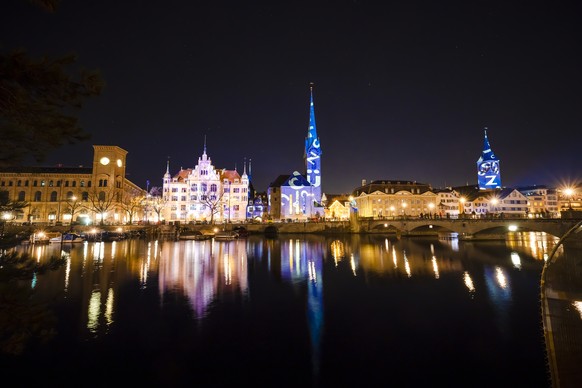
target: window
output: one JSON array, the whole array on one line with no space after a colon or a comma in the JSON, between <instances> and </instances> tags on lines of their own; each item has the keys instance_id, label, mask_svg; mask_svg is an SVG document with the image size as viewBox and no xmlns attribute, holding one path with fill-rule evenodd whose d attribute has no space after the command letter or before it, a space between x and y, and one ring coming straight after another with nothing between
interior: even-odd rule
<instances>
[{"instance_id":1,"label":"window","mask_svg":"<svg viewBox=\"0 0 582 388\"><path fill-rule=\"evenodd\" d=\"M72 187L76 187L76 181L72 181Z\"/></svg>"},{"instance_id":2,"label":"window","mask_svg":"<svg viewBox=\"0 0 582 388\"><path fill-rule=\"evenodd\" d=\"M80 182L80 187L85 187L85 182L86 181L82 180Z\"/></svg>"},{"instance_id":3,"label":"window","mask_svg":"<svg viewBox=\"0 0 582 388\"><path fill-rule=\"evenodd\" d=\"M73 195L74 196L72 191L68 191L66 194L67 201L68 200L72 200Z\"/></svg>"},{"instance_id":4,"label":"window","mask_svg":"<svg viewBox=\"0 0 582 388\"><path fill-rule=\"evenodd\" d=\"M20 191L18 195L18 201L25 201L25 193L24 191Z\"/></svg>"},{"instance_id":5,"label":"window","mask_svg":"<svg viewBox=\"0 0 582 388\"><path fill-rule=\"evenodd\" d=\"M57 183L57 187L61 187L62 183L62 180L58 180Z\"/></svg>"},{"instance_id":6,"label":"window","mask_svg":"<svg viewBox=\"0 0 582 388\"><path fill-rule=\"evenodd\" d=\"M40 202L41 200L41 193L40 191L36 191L34 195L34 201L36 202Z\"/></svg>"},{"instance_id":7,"label":"window","mask_svg":"<svg viewBox=\"0 0 582 388\"><path fill-rule=\"evenodd\" d=\"M88 196L89 198L88 192L84 191L83 193L82 191L82 200L84 201L88 201Z\"/></svg>"},{"instance_id":8,"label":"window","mask_svg":"<svg viewBox=\"0 0 582 388\"><path fill-rule=\"evenodd\" d=\"M50 195L50 202L57 202L57 193L56 191L52 191Z\"/></svg>"},{"instance_id":9,"label":"window","mask_svg":"<svg viewBox=\"0 0 582 388\"><path fill-rule=\"evenodd\" d=\"M53 180L49 180L49 187L53 187L54 185L54 181Z\"/></svg>"},{"instance_id":10,"label":"window","mask_svg":"<svg viewBox=\"0 0 582 388\"><path fill-rule=\"evenodd\" d=\"M202 192L206 192L207 190L207 185L206 183L202 183L201 186L201 190Z\"/></svg>"},{"instance_id":11,"label":"window","mask_svg":"<svg viewBox=\"0 0 582 388\"><path fill-rule=\"evenodd\" d=\"M191 186L191 190L192 192L196 192L197 190L197 184L192 184Z\"/></svg>"},{"instance_id":12,"label":"window","mask_svg":"<svg viewBox=\"0 0 582 388\"><path fill-rule=\"evenodd\" d=\"M22 184L22 181L20 180L17 181L17 185L19 188Z\"/></svg>"},{"instance_id":13,"label":"window","mask_svg":"<svg viewBox=\"0 0 582 388\"><path fill-rule=\"evenodd\" d=\"M33 182L33 187L37 187L38 186L38 182L39 181L35 180Z\"/></svg>"},{"instance_id":14,"label":"window","mask_svg":"<svg viewBox=\"0 0 582 388\"><path fill-rule=\"evenodd\" d=\"M63 186L68 187L69 187L69 181L65 181L65 185Z\"/></svg>"},{"instance_id":15,"label":"window","mask_svg":"<svg viewBox=\"0 0 582 388\"><path fill-rule=\"evenodd\" d=\"M98 195L98 200L101 201L105 201L106 196L104 191L100 191Z\"/></svg>"},{"instance_id":16,"label":"window","mask_svg":"<svg viewBox=\"0 0 582 388\"><path fill-rule=\"evenodd\" d=\"M46 185L46 181L45 180L41 180L41 187L45 187Z\"/></svg>"},{"instance_id":17,"label":"window","mask_svg":"<svg viewBox=\"0 0 582 388\"><path fill-rule=\"evenodd\" d=\"M25 187L28 187L29 186L29 182L27 179L25 182Z\"/></svg>"},{"instance_id":18,"label":"window","mask_svg":"<svg viewBox=\"0 0 582 388\"><path fill-rule=\"evenodd\" d=\"M217 185L215 184L211 184L210 189L211 192L217 192Z\"/></svg>"}]
</instances>

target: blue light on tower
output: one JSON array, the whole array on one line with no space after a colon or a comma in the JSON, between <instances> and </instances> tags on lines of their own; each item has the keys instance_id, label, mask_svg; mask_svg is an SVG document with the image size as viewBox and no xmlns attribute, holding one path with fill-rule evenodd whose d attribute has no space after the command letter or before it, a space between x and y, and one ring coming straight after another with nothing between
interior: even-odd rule
<instances>
[{"instance_id":1,"label":"blue light on tower","mask_svg":"<svg viewBox=\"0 0 582 388\"><path fill-rule=\"evenodd\" d=\"M320 141L317 135L313 99L313 83L310 86L310 116L308 132L305 142L305 151L304 155L306 166L306 177L308 182L312 185L314 201L321 204L321 148Z\"/></svg>"},{"instance_id":2,"label":"blue light on tower","mask_svg":"<svg viewBox=\"0 0 582 388\"><path fill-rule=\"evenodd\" d=\"M501 188L500 165L499 159L494 155L489 142L487 134L487 127L484 127L484 134L485 132L483 152L477 162L478 178L478 183L479 189L485 190L486 189L492 189Z\"/></svg>"}]
</instances>

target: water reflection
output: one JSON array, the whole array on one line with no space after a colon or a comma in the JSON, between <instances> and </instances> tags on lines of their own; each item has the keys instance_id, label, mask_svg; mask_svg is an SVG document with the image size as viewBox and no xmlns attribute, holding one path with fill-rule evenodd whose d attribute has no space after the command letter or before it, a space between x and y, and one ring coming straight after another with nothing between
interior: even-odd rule
<instances>
[{"instance_id":1,"label":"water reflection","mask_svg":"<svg viewBox=\"0 0 582 388\"><path fill-rule=\"evenodd\" d=\"M162 311L174 307L173 301L179 299L192 314L184 318L181 310L175 310L172 319L184 319L184 327L192 326L201 331L189 335L193 343L183 345L191 352L200 351L199 358L203 360L206 342L232 353L233 343L245 343L237 351L255 349L267 333L278 329L268 326L252 338L255 327L272 318L269 314L286 314L275 321L281 325L282 337L265 345L281 365L299 365L298 361L286 355L300 346L303 332L309 349L309 376L330 379L332 365L338 365L332 372L341 375L349 373L342 365L351 361L362 370L366 362L398 365L399 357L409 356L416 363L424 365L418 349L430 348L433 353L446 352L443 337L452 342L451 332L460 336L455 346L469 352L471 340L484 347L479 326L481 320L490 324L488 335L499 334L506 342L515 332L516 311L522 308L518 302L523 280L528 273L535 279L557 241L544 235L516 235L506 242L466 242L455 239L400 239L390 236L349 235L329 237L302 235L267 239L255 236L236 241L161 241L129 240L109 243L91 242L70 246L50 245L17 247L18 251L30 251L39 262L57 254L67 257L67 264L57 271L36 277L30 285L37 299L74 307L75 319L80 319L81 333L70 333L70 337L84 341L103 340L114 335L115 329L126 336L132 332L126 328L150 324L133 315L138 307L148 311L148 316L154 329L166 325ZM258 304L273 288L286 297L275 313ZM224 318L226 309L238 311L232 321ZM398 349L399 356L387 354L386 347ZM492 358L497 350L481 357L479 348L474 357ZM576 301L571 306L577 317L581 316ZM264 315L252 315L263 308L268 310ZM539 325L538 321L529 323L535 332ZM557 247L556 256L563 255L563 248ZM223 358L232 362L234 356L230 354ZM466 334L458 334L460 329L468 330ZM230 342L221 338L230 336Z\"/></svg>"}]
</instances>

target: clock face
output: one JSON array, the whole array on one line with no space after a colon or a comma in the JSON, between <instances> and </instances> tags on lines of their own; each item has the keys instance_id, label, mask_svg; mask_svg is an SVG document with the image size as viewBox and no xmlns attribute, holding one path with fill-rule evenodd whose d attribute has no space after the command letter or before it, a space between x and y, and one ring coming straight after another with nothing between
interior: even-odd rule
<instances>
[{"instance_id":1,"label":"clock face","mask_svg":"<svg viewBox=\"0 0 582 388\"><path fill-rule=\"evenodd\" d=\"M122 167L122 163L121 159L117 159L117 165L118 167Z\"/></svg>"},{"instance_id":2,"label":"clock face","mask_svg":"<svg viewBox=\"0 0 582 388\"><path fill-rule=\"evenodd\" d=\"M110 163L110 159L106 157L102 157L100 160L100 163L103 165L108 165Z\"/></svg>"}]
</instances>

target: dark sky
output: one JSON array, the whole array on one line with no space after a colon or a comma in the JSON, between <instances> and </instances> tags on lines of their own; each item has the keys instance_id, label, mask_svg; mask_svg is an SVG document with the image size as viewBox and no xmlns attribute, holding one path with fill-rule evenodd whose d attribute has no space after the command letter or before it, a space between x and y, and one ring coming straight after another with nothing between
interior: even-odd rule
<instances>
[{"instance_id":1,"label":"dark sky","mask_svg":"<svg viewBox=\"0 0 582 388\"><path fill-rule=\"evenodd\" d=\"M50 156L45 164L90 165L92 158L92 144L117 145L128 151L128 178L140 186L160 185L169 156L171 173L196 165L206 140L208 153L216 167L242 170L243 161L251 159L254 188L263 191L278 175L304 171L303 150L309 119L309 83L313 81L317 130L322 146L322 184L325 194L347 193L361 184L362 179L413 180L439 187L477 184L477 161L483 148L483 127L487 127L492 149L501 162L502 185L509 187L538 184L557 186L580 180L582 173L582 23L580 2L502 1L307 1L84 1L63 0L55 13L48 13L24 0L4 0L0 16L0 49L25 48L31 55L54 57L76 52L79 66L100 71L107 85L100 96L88 100L80 114L82 126L93 136L90 141L62 148Z\"/></svg>"}]
</instances>

